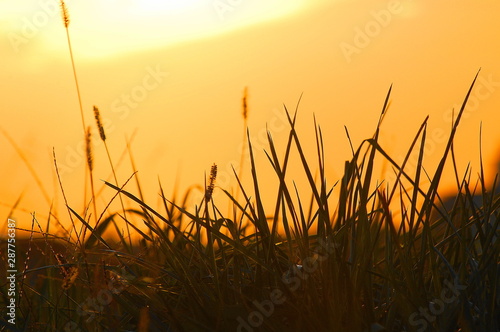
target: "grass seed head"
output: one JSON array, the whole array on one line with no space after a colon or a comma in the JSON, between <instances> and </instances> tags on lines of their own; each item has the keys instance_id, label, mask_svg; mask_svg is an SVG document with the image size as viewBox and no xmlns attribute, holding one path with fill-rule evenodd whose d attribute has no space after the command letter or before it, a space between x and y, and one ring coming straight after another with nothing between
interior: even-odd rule
<instances>
[{"instance_id":1,"label":"grass seed head","mask_svg":"<svg viewBox=\"0 0 500 332\"><path fill-rule=\"evenodd\" d=\"M98 127L100 137L102 141L106 141L106 137L103 125L102 124L99 108L95 106L94 105L93 109L97 127Z\"/></svg>"},{"instance_id":2,"label":"grass seed head","mask_svg":"<svg viewBox=\"0 0 500 332\"><path fill-rule=\"evenodd\" d=\"M65 28L68 28L70 21L69 17L69 13L65 4L64 0L60 0L60 4L62 17Z\"/></svg>"},{"instance_id":3,"label":"grass seed head","mask_svg":"<svg viewBox=\"0 0 500 332\"><path fill-rule=\"evenodd\" d=\"M64 276L63 281L62 288L65 290L69 289L74 283L76 280L79 274L79 270L77 266L73 266L67 267L68 263L67 261L62 254L56 252L55 257L58 263L61 273Z\"/></svg>"},{"instance_id":4,"label":"grass seed head","mask_svg":"<svg viewBox=\"0 0 500 332\"><path fill-rule=\"evenodd\" d=\"M73 285L77 278L79 274L79 270L77 266L73 266L67 269L66 268L66 273L65 273L63 281L62 288L66 290L70 288Z\"/></svg>"},{"instance_id":5,"label":"grass seed head","mask_svg":"<svg viewBox=\"0 0 500 332\"><path fill-rule=\"evenodd\" d=\"M209 183L209 184L206 189L205 196L206 201L208 201L211 199L213 192L215 184L217 173L217 165L214 163L211 168Z\"/></svg>"},{"instance_id":6,"label":"grass seed head","mask_svg":"<svg viewBox=\"0 0 500 332\"><path fill-rule=\"evenodd\" d=\"M243 119L246 121L248 117L248 107L247 103L248 93L248 88L246 87L245 86L242 101L242 111Z\"/></svg>"},{"instance_id":7,"label":"grass seed head","mask_svg":"<svg viewBox=\"0 0 500 332\"><path fill-rule=\"evenodd\" d=\"M90 126L87 128L85 140L86 149L87 161L90 171L94 170L93 169L93 156L91 142L91 130Z\"/></svg>"}]
</instances>

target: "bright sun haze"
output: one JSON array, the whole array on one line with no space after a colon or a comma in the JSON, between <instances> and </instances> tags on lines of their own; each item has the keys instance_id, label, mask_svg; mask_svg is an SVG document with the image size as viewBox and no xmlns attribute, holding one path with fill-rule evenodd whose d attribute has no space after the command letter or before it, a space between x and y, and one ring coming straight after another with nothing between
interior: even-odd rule
<instances>
[{"instance_id":1,"label":"bright sun haze","mask_svg":"<svg viewBox=\"0 0 500 332\"><path fill-rule=\"evenodd\" d=\"M500 96L500 41L498 37L500 5L499 1L463 2L395 1L215 0L152 1L142 0L66 0L70 20L69 31L86 123L95 129L92 106L99 106L107 134L107 142L119 182L123 183L133 172L126 146L128 141L146 198L157 203L159 178L168 197L177 189L179 195L192 185L203 186L205 176L214 162L218 165L217 185L226 189L235 188L232 166L240 166L244 127L241 104L244 88L248 89L248 125L261 175L270 186L277 185L264 151L267 147L266 129L271 132L281 153L285 147L288 130L283 104L293 111L301 95L297 128L306 148L315 161L313 114L323 130L328 181L331 186L342 176L344 161L352 157L343 126L347 126L354 146L372 136L388 89L393 85L390 108L381 129L380 139L387 151L400 163L424 118L429 114L426 165L433 172L445 145L453 114L457 112L476 73L481 70L455 141L456 156L461 176L471 161L472 177L479 171L479 142L481 124L483 155L489 181L493 178L500 144L499 118ZM33 210L45 221L52 203L58 207L60 216L65 212L59 184L54 169L54 150L69 203L79 211L83 209L85 150L79 106L66 35L57 0L5 0L0 2L1 91L0 174L4 174L0 191L0 214L3 221L12 212L22 225L29 227ZM94 154L96 184L105 201L112 192L101 183L112 178L103 143L95 139ZM299 186L304 183L303 174L293 167L290 171ZM454 180L452 171L445 173L443 189L447 189ZM265 192L269 201L276 192L273 187ZM243 166L243 174L250 174L247 157Z\"/></svg>"}]
</instances>

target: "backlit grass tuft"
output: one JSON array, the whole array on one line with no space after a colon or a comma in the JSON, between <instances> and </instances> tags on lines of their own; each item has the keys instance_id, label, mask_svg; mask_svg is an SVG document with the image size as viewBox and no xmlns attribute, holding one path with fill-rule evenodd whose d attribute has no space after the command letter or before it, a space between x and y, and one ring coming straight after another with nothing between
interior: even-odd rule
<instances>
[{"instance_id":1,"label":"backlit grass tuft","mask_svg":"<svg viewBox=\"0 0 500 332\"><path fill-rule=\"evenodd\" d=\"M325 178L325 157L321 128L315 124L316 160L308 160L295 127L297 110L292 114L285 108L289 123L288 141L281 151L269 133L266 154L279 182L278 188L268 188L260 181L249 139L250 167L247 176L253 180L250 189L243 186L239 175L235 172L241 198L234 197L228 189L215 187L216 165L212 166L202 201L194 206L186 206L187 198L168 199L160 188L163 208L157 209L127 187L129 180L122 184L106 182L108 189L115 194L104 211L99 212L98 223L92 226L89 212L79 213L68 206L72 237L58 238L41 229L35 216L29 239L18 246L26 249L26 258L19 249L22 266L18 275L20 290L17 329L21 331L403 331L500 331L499 197L485 186L483 171L476 187L468 173L457 181L457 198L451 209L445 207L437 190L446 162L454 163L453 139L473 83L456 118L440 163L432 174L423 172L427 119L421 125L402 165L391 159L377 138L389 100L388 94L374 135L361 143L345 166L343 177L332 186ZM306 193L289 184L289 167L300 167L309 184ZM374 167L388 161L396 174L393 184L373 177ZM224 215L211 193L220 189L232 204L232 215ZM406 161L415 149L419 156L415 174L405 172ZM268 211L261 199L263 190L275 190L274 203ZM139 240L132 243L117 224L128 224ZM109 206L118 195L128 207L115 212ZM300 164L290 165L291 153L299 155ZM118 243L105 235L118 232ZM6 298L6 283L1 286L2 296ZM421 186L424 175L431 185ZM482 205L476 205L480 194ZM319 176L312 176L317 168Z\"/></svg>"}]
</instances>

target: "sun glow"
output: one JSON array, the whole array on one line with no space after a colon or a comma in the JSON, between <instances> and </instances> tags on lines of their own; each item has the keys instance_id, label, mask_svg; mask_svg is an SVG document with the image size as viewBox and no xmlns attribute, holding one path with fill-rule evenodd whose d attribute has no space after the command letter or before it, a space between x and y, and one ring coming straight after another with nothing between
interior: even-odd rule
<instances>
[{"instance_id":1,"label":"sun glow","mask_svg":"<svg viewBox=\"0 0 500 332\"><path fill-rule=\"evenodd\" d=\"M197 6L203 6L204 1L200 0L181 0L177 1L169 0L165 1L157 0L137 0L133 1L128 1L129 10L138 14L147 14L145 15L171 13L180 12L191 9Z\"/></svg>"},{"instance_id":2,"label":"sun glow","mask_svg":"<svg viewBox=\"0 0 500 332\"><path fill-rule=\"evenodd\" d=\"M99 0L75 1L69 0L65 2L69 12L71 36L81 58L106 58L131 52L163 47L183 42L212 37L219 34L223 34L243 27L281 18L296 12L306 4L305 0L277 0L265 2L225 0ZM63 28L60 23L60 15L58 1L48 1L26 0L30 5L13 0L0 1L0 29L8 32L11 40L15 34L17 43L37 62L40 52L48 52L54 54L65 54L66 47Z\"/></svg>"},{"instance_id":3,"label":"sun glow","mask_svg":"<svg viewBox=\"0 0 500 332\"><path fill-rule=\"evenodd\" d=\"M72 33L76 39L81 32L80 41L90 41L80 52L80 56L84 52L86 57L101 57L111 56L133 50L153 48L201 38L206 38L242 27L285 16L296 11L304 5L304 0L282 0L263 3L258 3L242 1L214 0L209 1L203 0L113 0L105 1L90 0L80 3L74 2L69 14L75 13L75 25L80 20L81 27L73 29ZM88 38L89 33L93 38Z\"/></svg>"}]
</instances>

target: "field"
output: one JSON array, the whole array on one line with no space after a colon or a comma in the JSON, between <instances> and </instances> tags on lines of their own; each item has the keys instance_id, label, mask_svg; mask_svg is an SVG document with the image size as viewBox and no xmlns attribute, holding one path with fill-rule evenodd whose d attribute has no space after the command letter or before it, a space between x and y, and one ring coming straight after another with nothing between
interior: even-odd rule
<instances>
[{"instance_id":1,"label":"field","mask_svg":"<svg viewBox=\"0 0 500 332\"><path fill-rule=\"evenodd\" d=\"M249 142L253 188L240 188L241 199L216 186L217 166L212 166L202 202L195 207L185 206L185 197L168 199L162 193L164 209L155 210L137 195L107 181L108 188L117 192L113 199L131 202L137 207L114 211L93 211L94 198L89 201L89 209L82 214L68 206L68 217L73 226L65 237L49 235L34 215L30 238L17 243L17 286L19 293L15 330L2 316L2 330L27 331L278 331L431 331L499 331L500 322L498 217L500 209L500 199L479 177L477 186L466 176L457 181L458 194L451 209L445 209L437 189L446 160L453 162L453 137L460 121L459 112L440 164L433 174L424 173L420 163L414 175L405 173L405 163L397 165L378 143L378 131L353 152L352 160L346 163L343 178L329 188L324 177L324 158L320 127L316 125L318 180L312 176L313 163L305 159L300 140L294 129L296 112L292 115L287 111L290 127L287 147L279 152L270 135L267 154L280 182L273 211L266 211L260 199L261 184L254 165L251 142ZM286 180L290 153L298 153L302 161L301 166L311 185L306 201ZM391 162L397 177L394 183L376 182L371 172L379 159ZM223 215L212 198L213 190L222 190L232 202L233 215ZM407 155L417 148L421 163L427 126L424 121ZM104 232L114 226L121 238L118 242L105 239ZM142 231L126 218L143 219L147 231ZM1 286L3 300L8 304L9 281ZM340 191L339 199L334 202L330 195L336 186ZM88 151L88 172L92 175L92 152ZM131 243L129 232L138 233L140 239ZM119 231L118 223L129 225L127 232ZM420 185L424 177L429 177L427 189ZM380 119L381 123L389 100L389 93Z\"/></svg>"},{"instance_id":2,"label":"field","mask_svg":"<svg viewBox=\"0 0 500 332\"><path fill-rule=\"evenodd\" d=\"M477 179L469 171L459 175L455 161L454 140L465 106L474 87L474 80L455 119L439 164L432 172L424 168L427 118L422 124L408 150L406 159L399 165L379 143L379 131L390 102L390 88L374 132L357 147L352 145L352 159L345 163L343 176L331 185L325 177L325 158L321 127L315 122L315 160L306 158L308 147L303 146L295 127L299 105L294 111L284 108L288 121L288 139L285 147L276 146L270 133L266 153L279 185L269 190L259 176L250 139L245 138L251 160L246 173L233 172L240 186L234 193L217 185L217 165L213 165L207 177L203 197L195 206L187 205L190 191L167 198L160 184L161 209L145 201L135 172L127 181L119 182L116 177L105 185L114 195L107 206L99 210L96 203L94 157L90 142L91 128L82 121L87 143L87 162L85 178L91 191L86 200L86 209L78 212L67 203L65 213L53 214L41 221L34 213L31 230L17 229L15 263L0 285L2 304L1 331L349 331L357 332L398 331L500 331L500 198L498 183L486 184L482 166ZM457 195L450 201L439 195L438 188L447 163L455 170ZM98 107L93 107L97 130L109 156L110 172L115 173ZM299 191L288 174L291 168L300 168L308 184L307 192ZM374 169L382 163L389 164L394 174L391 180L374 177ZM9 265L10 241L2 239L1 258L3 267ZM231 207L220 206L213 196L215 190L223 192ZM275 192L271 210L261 199L264 190ZM412 155L418 156L416 167L409 171L408 163ZM250 188L243 185L242 177L252 180ZM299 163L290 163L291 155L298 156ZM243 97L244 121L248 115ZM15 223L8 221L8 228L15 229ZM64 15L66 29L70 20Z\"/></svg>"}]
</instances>

